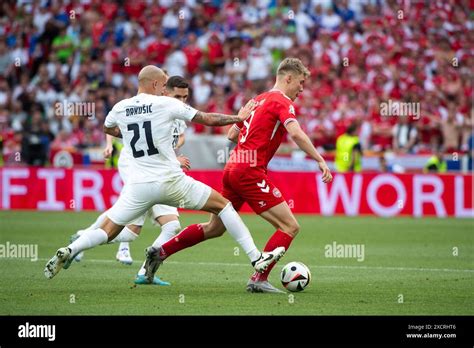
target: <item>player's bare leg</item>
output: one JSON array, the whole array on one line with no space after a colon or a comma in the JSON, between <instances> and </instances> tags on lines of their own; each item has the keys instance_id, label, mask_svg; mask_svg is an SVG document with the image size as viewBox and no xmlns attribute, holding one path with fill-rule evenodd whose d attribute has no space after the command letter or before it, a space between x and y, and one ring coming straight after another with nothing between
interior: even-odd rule
<instances>
[{"instance_id":1,"label":"player's bare leg","mask_svg":"<svg viewBox=\"0 0 474 348\"><path fill-rule=\"evenodd\" d=\"M266 220L270 222L274 227L280 226L280 231L289 231L293 237L297 234L299 228L294 217L291 213L291 211L286 203L282 203L272 208L265 212L267 217ZM250 292L279 293L283 293L284 292L276 288L268 282L268 275L269 271L268 269L263 273L255 272L254 276L249 281L247 285L247 290ZM225 227L219 218L215 215L211 215L211 219L208 223L202 224L204 230L205 238L208 239L221 236L225 231ZM273 250L268 244L264 251ZM262 279L258 279L256 275L262 275ZM272 263L269 267L273 268L275 263ZM290 212L291 216L288 216L288 211ZM288 210L284 208L288 207Z\"/></svg>"},{"instance_id":2,"label":"player's bare leg","mask_svg":"<svg viewBox=\"0 0 474 348\"><path fill-rule=\"evenodd\" d=\"M138 225L131 224L124 227L117 237L113 239L110 243L120 243L116 257L117 260L124 264L130 265L133 261L130 254L129 242L133 241L137 238L141 231L142 226ZM99 228L105 219L107 211L100 215L92 225L85 229L79 230L69 238L71 243L78 239L82 234L88 230L93 230ZM75 261L79 262L83 259L84 252L79 252L74 258Z\"/></svg>"},{"instance_id":3,"label":"player's bare leg","mask_svg":"<svg viewBox=\"0 0 474 348\"><path fill-rule=\"evenodd\" d=\"M287 251L292 241L299 231L299 225L291 210L286 202L283 202L265 211L260 214L263 218L272 224L277 230L270 238L263 251L272 250L277 247L284 247ZM272 286L268 281L269 274L275 265L273 262L263 273L259 273L255 272L249 280L247 286L247 290L250 292L282 292L282 291Z\"/></svg>"},{"instance_id":4,"label":"player's bare leg","mask_svg":"<svg viewBox=\"0 0 474 348\"><path fill-rule=\"evenodd\" d=\"M203 228L204 233L204 237L206 240L222 236L225 233L226 229L221 219L219 219L217 215L213 214L211 214L209 222L201 224Z\"/></svg>"},{"instance_id":5,"label":"player's bare leg","mask_svg":"<svg viewBox=\"0 0 474 348\"><path fill-rule=\"evenodd\" d=\"M254 244L253 239L249 231L233 207L231 203L216 191L212 190L210 195L207 201L201 210L216 214L222 222L225 228L240 245L249 257L253 266L257 272L263 272L272 262L277 261L283 256L285 249L280 247L270 252L261 253ZM206 239L203 224L196 224L187 227L174 238L164 244L159 248L151 247L147 249L147 260L145 266L147 279L151 282L156 271L161 264L165 259L178 251L196 244Z\"/></svg>"},{"instance_id":6,"label":"player's bare leg","mask_svg":"<svg viewBox=\"0 0 474 348\"><path fill-rule=\"evenodd\" d=\"M44 271L45 276L49 279L53 278L62 268L68 268L75 255L80 252L94 247L101 244L105 244L109 241L113 240L120 232L124 226L115 224L114 222L107 217L105 218L100 227L100 228L85 231L80 237L66 247L59 248L54 257L47 262Z\"/></svg>"},{"instance_id":7,"label":"player's bare leg","mask_svg":"<svg viewBox=\"0 0 474 348\"><path fill-rule=\"evenodd\" d=\"M225 231L225 227L221 221L216 215L212 214L211 219L208 223L202 224L204 231L205 237L206 239L215 238L221 236ZM249 280L246 288L248 292L269 293L285 293L272 285L266 280L259 281ZM255 272L257 274L261 273Z\"/></svg>"}]
</instances>

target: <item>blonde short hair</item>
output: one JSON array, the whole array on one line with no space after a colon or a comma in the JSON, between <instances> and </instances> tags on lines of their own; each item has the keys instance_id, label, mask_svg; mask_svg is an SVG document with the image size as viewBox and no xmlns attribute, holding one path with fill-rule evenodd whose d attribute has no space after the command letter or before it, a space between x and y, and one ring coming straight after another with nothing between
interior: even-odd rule
<instances>
[{"instance_id":1,"label":"blonde short hair","mask_svg":"<svg viewBox=\"0 0 474 348\"><path fill-rule=\"evenodd\" d=\"M310 76L310 72L304 65L300 59L296 58L285 58L279 65L277 71L277 76L283 76L289 73L294 73L299 75L302 74L306 77Z\"/></svg>"}]
</instances>

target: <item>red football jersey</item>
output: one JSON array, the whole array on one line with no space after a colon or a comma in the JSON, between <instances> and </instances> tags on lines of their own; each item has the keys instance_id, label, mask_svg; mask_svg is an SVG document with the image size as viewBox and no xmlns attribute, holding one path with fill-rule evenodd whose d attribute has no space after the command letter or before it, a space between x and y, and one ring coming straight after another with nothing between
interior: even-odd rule
<instances>
[{"instance_id":1,"label":"red football jersey","mask_svg":"<svg viewBox=\"0 0 474 348\"><path fill-rule=\"evenodd\" d=\"M269 162L274 155L281 143L286 131L284 126L289 122L296 121L295 108L291 99L278 90L271 90L256 97L257 106L248 119L235 125L240 131L238 143L225 169L230 170L235 168L250 167L262 167L266 168Z\"/></svg>"}]
</instances>

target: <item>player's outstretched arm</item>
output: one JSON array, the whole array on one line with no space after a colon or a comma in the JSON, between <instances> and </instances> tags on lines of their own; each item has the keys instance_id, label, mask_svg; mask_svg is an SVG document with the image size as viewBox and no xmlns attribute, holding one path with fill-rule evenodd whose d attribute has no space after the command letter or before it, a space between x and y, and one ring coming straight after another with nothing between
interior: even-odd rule
<instances>
[{"instance_id":1,"label":"player's outstretched arm","mask_svg":"<svg viewBox=\"0 0 474 348\"><path fill-rule=\"evenodd\" d=\"M178 142L177 141L176 149L178 149L184 145L185 141L185 137L184 133L183 133L179 135Z\"/></svg>"},{"instance_id":2,"label":"player's outstretched arm","mask_svg":"<svg viewBox=\"0 0 474 348\"><path fill-rule=\"evenodd\" d=\"M240 109L238 115L229 115L217 113L207 113L198 111L192 120L192 122L198 123L210 126L221 126L240 122L246 120L250 115L254 109L256 104L253 100L250 100L245 106Z\"/></svg>"},{"instance_id":3,"label":"player's outstretched arm","mask_svg":"<svg viewBox=\"0 0 474 348\"><path fill-rule=\"evenodd\" d=\"M229 130L227 135L227 139L237 144L238 138L240 131L236 126L232 126Z\"/></svg>"},{"instance_id":4,"label":"player's outstretched arm","mask_svg":"<svg viewBox=\"0 0 474 348\"><path fill-rule=\"evenodd\" d=\"M115 126L116 127L109 128L104 125L103 129L104 133L108 134L114 137L121 138L122 138L122 135L120 131L119 127Z\"/></svg>"},{"instance_id":5,"label":"player's outstretched arm","mask_svg":"<svg viewBox=\"0 0 474 348\"><path fill-rule=\"evenodd\" d=\"M319 167L323 174L322 179L324 183L328 183L332 181L332 176L328 167L325 161L316 149L309 138L300 127L299 123L295 120L287 123L285 127L287 130L289 135L302 151L303 151L313 159L318 162Z\"/></svg>"},{"instance_id":6,"label":"player's outstretched arm","mask_svg":"<svg viewBox=\"0 0 474 348\"><path fill-rule=\"evenodd\" d=\"M114 137L109 134L106 134L106 146L103 151L103 155L105 159L107 159L111 157L113 152L113 143L112 145L113 138Z\"/></svg>"}]
</instances>

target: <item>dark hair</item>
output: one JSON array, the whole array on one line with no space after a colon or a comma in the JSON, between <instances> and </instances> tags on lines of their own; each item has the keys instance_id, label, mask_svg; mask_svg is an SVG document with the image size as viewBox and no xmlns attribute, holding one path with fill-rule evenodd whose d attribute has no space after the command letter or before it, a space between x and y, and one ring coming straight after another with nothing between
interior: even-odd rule
<instances>
[{"instance_id":1,"label":"dark hair","mask_svg":"<svg viewBox=\"0 0 474 348\"><path fill-rule=\"evenodd\" d=\"M357 129L358 126L356 122L352 122L348 127L347 126L346 133L351 135L355 133Z\"/></svg>"},{"instance_id":2,"label":"dark hair","mask_svg":"<svg viewBox=\"0 0 474 348\"><path fill-rule=\"evenodd\" d=\"M166 84L166 88L170 90L172 90L175 88L189 88L189 84L188 83L183 77L179 76L173 76L169 77Z\"/></svg>"}]
</instances>

